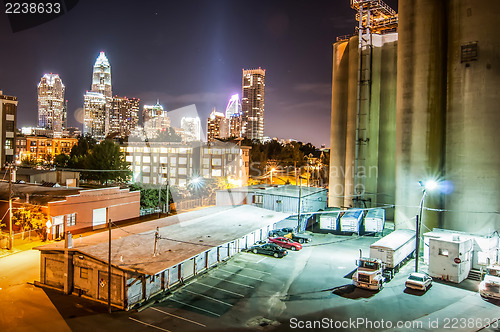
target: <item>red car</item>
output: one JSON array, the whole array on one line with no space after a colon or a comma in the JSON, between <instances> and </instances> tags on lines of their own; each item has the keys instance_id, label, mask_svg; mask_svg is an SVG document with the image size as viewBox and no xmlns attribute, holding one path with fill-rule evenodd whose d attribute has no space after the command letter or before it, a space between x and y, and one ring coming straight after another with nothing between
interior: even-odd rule
<instances>
[{"instance_id":1,"label":"red car","mask_svg":"<svg viewBox=\"0 0 500 332\"><path fill-rule=\"evenodd\" d=\"M290 239L285 237L275 237L273 238L269 238L269 242L274 243L284 248L290 249L290 250L294 251L302 249L302 245L301 244Z\"/></svg>"}]
</instances>

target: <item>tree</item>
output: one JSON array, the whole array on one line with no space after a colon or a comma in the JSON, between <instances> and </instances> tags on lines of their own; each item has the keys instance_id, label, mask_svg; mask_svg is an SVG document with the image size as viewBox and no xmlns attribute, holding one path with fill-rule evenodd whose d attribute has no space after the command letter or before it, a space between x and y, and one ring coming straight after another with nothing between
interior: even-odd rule
<instances>
[{"instance_id":1,"label":"tree","mask_svg":"<svg viewBox=\"0 0 500 332\"><path fill-rule=\"evenodd\" d=\"M68 167L68 164L70 161L71 160L69 155L62 153L60 154L55 156L53 162L56 167L64 168Z\"/></svg>"},{"instance_id":2,"label":"tree","mask_svg":"<svg viewBox=\"0 0 500 332\"><path fill-rule=\"evenodd\" d=\"M131 173L125 160L125 154L120 151L120 147L111 140L105 140L94 146L83 160L83 168L90 170L96 170L93 172L84 172L85 179L98 181L105 184L109 181L120 181L124 182L128 180L131 174Z\"/></svg>"},{"instance_id":3,"label":"tree","mask_svg":"<svg viewBox=\"0 0 500 332\"><path fill-rule=\"evenodd\" d=\"M48 219L47 215L43 212L40 206L36 205L29 205L27 204L17 209L13 209L13 221L16 225L20 226L24 231L34 229L39 229L45 226Z\"/></svg>"},{"instance_id":4,"label":"tree","mask_svg":"<svg viewBox=\"0 0 500 332\"><path fill-rule=\"evenodd\" d=\"M159 192L158 187L141 185L136 183L129 186L130 191L140 191L140 204L142 209L154 208L158 208L159 199L158 194ZM166 186L162 186L160 193L161 197L160 202L161 205L165 205L167 196L167 190ZM169 186L169 203L173 203L172 192L172 188L173 187Z\"/></svg>"},{"instance_id":5,"label":"tree","mask_svg":"<svg viewBox=\"0 0 500 332\"><path fill-rule=\"evenodd\" d=\"M73 146L70 153L70 157L66 165L71 168L75 168L79 169L84 168L84 161L90 152L97 143L95 139L88 134L85 136L80 136L76 145Z\"/></svg>"}]
</instances>

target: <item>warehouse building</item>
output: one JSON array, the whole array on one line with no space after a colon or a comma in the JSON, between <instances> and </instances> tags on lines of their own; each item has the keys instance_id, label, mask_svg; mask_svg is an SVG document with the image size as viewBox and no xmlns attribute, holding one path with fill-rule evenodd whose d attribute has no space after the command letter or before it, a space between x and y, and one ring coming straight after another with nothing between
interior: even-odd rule
<instances>
[{"instance_id":1,"label":"warehouse building","mask_svg":"<svg viewBox=\"0 0 500 332\"><path fill-rule=\"evenodd\" d=\"M113 228L111 232L111 302L113 306L126 310L145 303L156 295L181 285L187 280L226 260L243 249L264 238L277 222L286 218L290 215L246 205L237 207L212 207L121 228ZM67 294L71 293L97 301L107 303L108 299L108 263L109 233L103 232L64 243L56 243L36 248L41 251L40 281L35 284L60 290Z\"/></svg>"}]
</instances>

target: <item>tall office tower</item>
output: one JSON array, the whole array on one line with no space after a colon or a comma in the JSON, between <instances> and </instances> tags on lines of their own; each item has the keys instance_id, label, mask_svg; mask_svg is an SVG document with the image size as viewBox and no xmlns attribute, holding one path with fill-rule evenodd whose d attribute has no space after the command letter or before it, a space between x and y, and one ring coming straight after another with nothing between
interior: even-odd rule
<instances>
[{"instance_id":1,"label":"tall office tower","mask_svg":"<svg viewBox=\"0 0 500 332\"><path fill-rule=\"evenodd\" d=\"M107 99L103 94L95 92L87 92L84 96L84 135L88 134L97 140L102 140L106 137L107 133L106 129L109 125L107 115Z\"/></svg>"},{"instance_id":2,"label":"tall office tower","mask_svg":"<svg viewBox=\"0 0 500 332\"><path fill-rule=\"evenodd\" d=\"M119 136L124 137L129 136L131 131L138 125L139 119L139 103L140 99L134 98L121 97L115 96L112 100L109 123L109 133L119 134Z\"/></svg>"},{"instance_id":3,"label":"tall office tower","mask_svg":"<svg viewBox=\"0 0 500 332\"><path fill-rule=\"evenodd\" d=\"M144 105L143 110L143 126L145 131L148 138L156 137L160 131L164 130L168 127L170 127L170 119L168 116L167 111L164 110L163 106L159 104L159 100L155 105Z\"/></svg>"},{"instance_id":4,"label":"tall office tower","mask_svg":"<svg viewBox=\"0 0 500 332\"><path fill-rule=\"evenodd\" d=\"M110 128L109 126L110 122L109 119L112 99L111 78L111 68L108 60L104 53L105 52L100 52L93 67L91 91L86 93L84 97L84 135L91 134L95 139L100 140L104 139L109 132Z\"/></svg>"},{"instance_id":5,"label":"tall office tower","mask_svg":"<svg viewBox=\"0 0 500 332\"><path fill-rule=\"evenodd\" d=\"M112 98L111 72L111 67L109 62L104 52L100 52L99 56L97 58L93 68L92 84L91 91L100 93L109 98Z\"/></svg>"},{"instance_id":6,"label":"tall office tower","mask_svg":"<svg viewBox=\"0 0 500 332\"><path fill-rule=\"evenodd\" d=\"M207 141L212 143L215 139L220 138L225 138L229 137L229 119L226 118L223 113L217 112L214 107L207 120Z\"/></svg>"},{"instance_id":7,"label":"tall office tower","mask_svg":"<svg viewBox=\"0 0 500 332\"><path fill-rule=\"evenodd\" d=\"M16 123L17 113L17 97L3 95L3 93L0 89L0 142L3 144L0 144L0 167L4 168L6 163L12 163L14 160L14 152L16 151L15 140Z\"/></svg>"},{"instance_id":8,"label":"tall office tower","mask_svg":"<svg viewBox=\"0 0 500 332\"><path fill-rule=\"evenodd\" d=\"M66 127L66 104L64 99L65 87L58 74L46 74L42 77L37 89L38 93L38 111L39 127L60 132Z\"/></svg>"},{"instance_id":9,"label":"tall office tower","mask_svg":"<svg viewBox=\"0 0 500 332\"><path fill-rule=\"evenodd\" d=\"M236 95L232 95L227 105L225 114L226 118L230 118L234 115L236 114L240 114L242 110L241 105L238 94L234 94Z\"/></svg>"},{"instance_id":10,"label":"tall office tower","mask_svg":"<svg viewBox=\"0 0 500 332\"><path fill-rule=\"evenodd\" d=\"M252 139L262 139L264 136L264 104L265 82L265 69L258 68L258 69L247 70L243 69L242 88L242 135L247 138Z\"/></svg>"},{"instance_id":11,"label":"tall office tower","mask_svg":"<svg viewBox=\"0 0 500 332\"><path fill-rule=\"evenodd\" d=\"M241 113L236 113L238 114L233 114L229 119L229 137L235 137L237 138L242 137L242 117Z\"/></svg>"},{"instance_id":12,"label":"tall office tower","mask_svg":"<svg viewBox=\"0 0 500 332\"><path fill-rule=\"evenodd\" d=\"M183 129L187 141L201 141L201 125L200 118L198 117L182 117L181 122L181 129Z\"/></svg>"}]
</instances>

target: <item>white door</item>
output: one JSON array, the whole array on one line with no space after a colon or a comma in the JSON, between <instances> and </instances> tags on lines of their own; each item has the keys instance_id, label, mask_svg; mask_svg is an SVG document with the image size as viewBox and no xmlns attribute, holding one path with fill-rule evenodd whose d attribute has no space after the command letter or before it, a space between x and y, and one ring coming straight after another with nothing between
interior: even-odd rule
<instances>
[{"instance_id":1,"label":"white door","mask_svg":"<svg viewBox=\"0 0 500 332\"><path fill-rule=\"evenodd\" d=\"M93 227L100 225L102 225L106 223L106 208L103 208L99 209L94 209L93 212L93 224L92 222Z\"/></svg>"}]
</instances>

